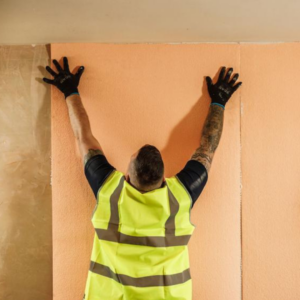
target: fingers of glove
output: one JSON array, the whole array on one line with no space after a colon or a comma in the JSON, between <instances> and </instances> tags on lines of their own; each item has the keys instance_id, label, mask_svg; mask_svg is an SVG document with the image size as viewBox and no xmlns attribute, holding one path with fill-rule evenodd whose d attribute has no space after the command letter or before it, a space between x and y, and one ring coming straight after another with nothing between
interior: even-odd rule
<instances>
[{"instance_id":1,"label":"fingers of glove","mask_svg":"<svg viewBox=\"0 0 300 300\"><path fill-rule=\"evenodd\" d=\"M43 78L43 81L49 84L55 85L54 84L54 80L46 79L48 78Z\"/></svg>"},{"instance_id":2,"label":"fingers of glove","mask_svg":"<svg viewBox=\"0 0 300 300\"><path fill-rule=\"evenodd\" d=\"M64 69L66 72L70 72L69 67L68 61L67 57L64 57L63 59L64 65Z\"/></svg>"},{"instance_id":3,"label":"fingers of glove","mask_svg":"<svg viewBox=\"0 0 300 300\"><path fill-rule=\"evenodd\" d=\"M223 78L225 73L226 67L222 67L219 77L217 83L221 83L223 80Z\"/></svg>"},{"instance_id":4,"label":"fingers of glove","mask_svg":"<svg viewBox=\"0 0 300 300\"><path fill-rule=\"evenodd\" d=\"M62 68L57 61L57 60L54 59L53 62L59 72L59 73L63 72L63 69Z\"/></svg>"},{"instance_id":5,"label":"fingers of glove","mask_svg":"<svg viewBox=\"0 0 300 300\"><path fill-rule=\"evenodd\" d=\"M78 70L76 74L75 75L77 79L78 83L79 83L80 78L82 74L84 71L84 66L81 66Z\"/></svg>"},{"instance_id":6,"label":"fingers of glove","mask_svg":"<svg viewBox=\"0 0 300 300\"><path fill-rule=\"evenodd\" d=\"M212 79L208 76L206 76L206 80L209 91L212 85Z\"/></svg>"},{"instance_id":7,"label":"fingers of glove","mask_svg":"<svg viewBox=\"0 0 300 300\"><path fill-rule=\"evenodd\" d=\"M239 83L234 86L233 87L235 92L242 84L242 82L239 82Z\"/></svg>"},{"instance_id":8,"label":"fingers of glove","mask_svg":"<svg viewBox=\"0 0 300 300\"><path fill-rule=\"evenodd\" d=\"M229 68L229 69L224 79L225 82L228 82L232 73L233 69L234 68Z\"/></svg>"},{"instance_id":9,"label":"fingers of glove","mask_svg":"<svg viewBox=\"0 0 300 300\"><path fill-rule=\"evenodd\" d=\"M54 77L56 77L58 74L52 70L49 66L46 66L46 70Z\"/></svg>"},{"instance_id":10,"label":"fingers of glove","mask_svg":"<svg viewBox=\"0 0 300 300\"><path fill-rule=\"evenodd\" d=\"M239 74L235 74L231 81L228 83L233 86L234 82L235 83L239 76Z\"/></svg>"}]
</instances>

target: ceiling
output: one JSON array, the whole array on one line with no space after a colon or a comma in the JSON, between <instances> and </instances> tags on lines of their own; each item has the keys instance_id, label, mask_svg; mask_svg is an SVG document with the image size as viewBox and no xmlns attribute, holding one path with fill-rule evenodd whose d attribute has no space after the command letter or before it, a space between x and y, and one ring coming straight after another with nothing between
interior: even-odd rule
<instances>
[{"instance_id":1,"label":"ceiling","mask_svg":"<svg viewBox=\"0 0 300 300\"><path fill-rule=\"evenodd\" d=\"M50 1L32 0L0 0L0 44L4 45L23 44L72 43L86 43L90 42L105 43L186 43L209 42L231 43L240 42L262 43L285 42L296 42L300 40L300 1L257 0L247 1L230 0L226 1L216 0L95 0L54 0Z\"/></svg>"}]
</instances>

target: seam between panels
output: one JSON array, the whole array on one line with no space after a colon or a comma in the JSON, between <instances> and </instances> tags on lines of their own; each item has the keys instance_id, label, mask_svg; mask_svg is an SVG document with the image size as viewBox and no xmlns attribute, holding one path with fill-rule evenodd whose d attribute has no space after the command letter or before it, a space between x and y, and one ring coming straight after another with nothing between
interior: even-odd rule
<instances>
[{"instance_id":1,"label":"seam between panels","mask_svg":"<svg viewBox=\"0 0 300 300\"><path fill-rule=\"evenodd\" d=\"M240 150L239 148L240 154L240 163L239 167L240 171L240 249L241 253L240 260L240 275L241 293L240 298L243 300L243 270L242 265L243 259L242 261L243 255L242 256L243 250L242 235L243 231L242 230L242 115L243 111L242 96L242 89L241 89L239 94L240 114L240 119L239 121L240 125L239 129L240 137L239 135L240 146ZM239 52L238 50L239 56L239 69L241 75L241 44L239 41Z\"/></svg>"}]
</instances>

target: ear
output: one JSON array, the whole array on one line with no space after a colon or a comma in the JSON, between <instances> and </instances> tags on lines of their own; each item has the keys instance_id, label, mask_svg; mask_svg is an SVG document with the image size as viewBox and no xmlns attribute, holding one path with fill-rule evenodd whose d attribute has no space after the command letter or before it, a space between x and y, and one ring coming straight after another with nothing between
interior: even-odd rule
<instances>
[{"instance_id":1,"label":"ear","mask_svg":"<svg viewBox=\"0 0 300 300\"><path fill-rule=\"evenodd\" d=\"M128 172L125 176L126 181L129 182L129 175Z\"/></svg>"}]
</instances>

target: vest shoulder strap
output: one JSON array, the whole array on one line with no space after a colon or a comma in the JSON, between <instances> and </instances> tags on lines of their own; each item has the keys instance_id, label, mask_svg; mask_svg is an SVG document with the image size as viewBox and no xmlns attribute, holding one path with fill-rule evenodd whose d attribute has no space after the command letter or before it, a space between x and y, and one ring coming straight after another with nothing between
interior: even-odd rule
<instances>
[{"instance_id":1,"label":"vest shoulder strap","mask_svg":"<svg viewBox=\"0 0 300 300\"><path fill-rule=\"evenodd\" d=\"M170 190L178 202L181 210L189 213L189 219L190 223L193 227L197 226L191 222L191 214L192 202L193 204L192 198L190 194L184 185L176 175L173 176L169 178L165 178L167 184Z\"/></svg>"}]
</instances>

